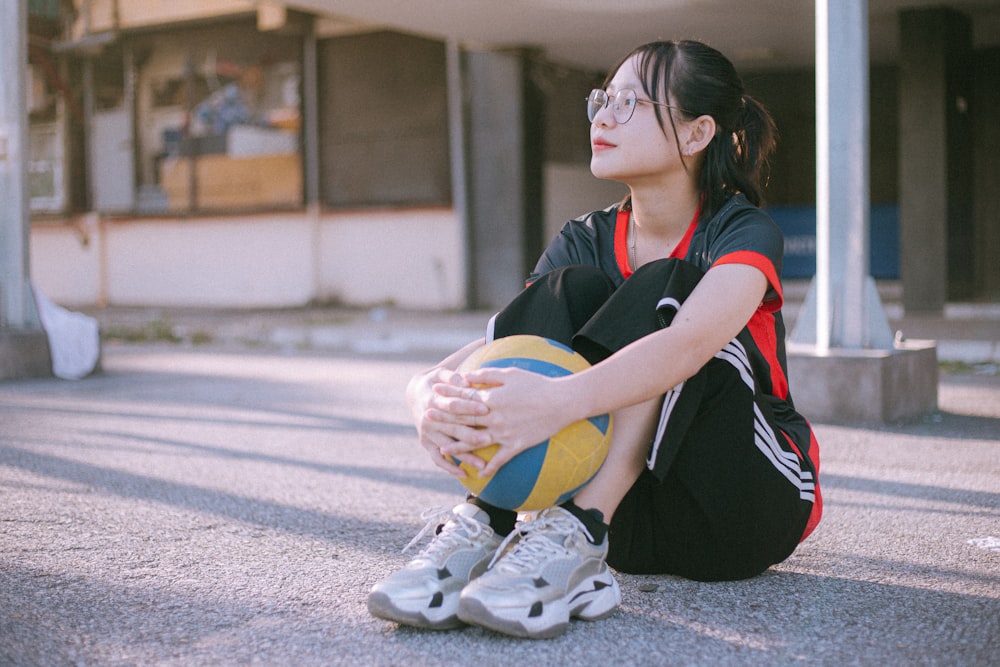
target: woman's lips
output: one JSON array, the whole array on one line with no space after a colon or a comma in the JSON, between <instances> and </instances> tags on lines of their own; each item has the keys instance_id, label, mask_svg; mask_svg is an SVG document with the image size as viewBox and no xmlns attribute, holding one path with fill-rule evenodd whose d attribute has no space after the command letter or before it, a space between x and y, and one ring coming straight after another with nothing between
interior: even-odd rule
<instances>
[{"instance_id":1,"label":"woman's lips","mask_svg":"<svg viewBox=\"0 0 1000 667\"><path fill-rule=\"evenodd\" d=\"M605 150L616 147L615 145L601 138L596 138L592 140L592 150L597 151Z\"/></svg>"}]
</instances>

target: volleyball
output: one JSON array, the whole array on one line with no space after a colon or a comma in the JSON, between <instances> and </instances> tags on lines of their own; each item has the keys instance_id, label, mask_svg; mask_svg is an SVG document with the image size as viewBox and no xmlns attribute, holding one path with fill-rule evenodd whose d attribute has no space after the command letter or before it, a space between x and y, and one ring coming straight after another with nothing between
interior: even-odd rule
<instances>
[{"instance_id":1,"label":"volleyball","mask_svg":"<svg viewBox=\"0 0 1000 667\"><path fill-rule=\"evenodd\" d=\"M473 467L460 463L467 476L461 481L468 490L491 505L517 511L534 511L560 504L572 498L597 472L606 458L612 431L612 415L606 414L574 422L546 440L523 451L506 463L493 476L481 477ZM498 339L480 348L461 364L458 371L466 372L480 368L518 368L550 377L560 377L584 370L590 365L585 358L562 344L539 336L517 335ZM473 453L488 461L499 447L494 443Z\"/></svg>"}]
</instances>

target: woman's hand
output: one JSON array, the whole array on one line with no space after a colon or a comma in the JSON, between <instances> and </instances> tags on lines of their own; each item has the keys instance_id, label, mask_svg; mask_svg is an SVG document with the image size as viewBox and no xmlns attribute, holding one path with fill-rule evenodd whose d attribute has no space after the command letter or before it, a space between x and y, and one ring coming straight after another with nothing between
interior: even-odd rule
<instances>
[{"instance_id":1,"label":"woman's hand","mask_svg":"<svg viewBox=\"0 0 1000 667\"><path fill-rule=\"evenodd\" d=\"M453 378L448 387L436 386L438 392L458 396L448 409L429 409L426 418L437 424L439 432L448 434L452 440L439 447L444 456L455 456L468 463L470 457L480 464L473 463L482 476L492 475L504 464L519 453L541 442L582 416L573 416L573 402L566 398L571 393L562 390L561 383L567 378L552 378L516 368L487 368L470 372L458 380ZM476 417L474 434L466 432L467 419L458 412L471 407L463 394L470 396L476 405L487 409ZM470 453L475 450L492 443L500 445L491 460L484 465L482 460Z\"/></svg>"},{"instance_id":2,"label":"woman's hand","mask_svg":"<svg viewBox=\"0 0 1000 667\"><path fill-rule=\"evenodd\" d=\"M435 465L459 478L465 477L465 472L451 460L451 456L479 470L486 464L482 459L467 452L490 444L488 437L481 429L481 422L488 412L486 405L481 401L476 389L454 370L438 367L413 379L408 388L408 398L418 433L419 442L427 451ZM464 444L456 452L454 445L458 442Z\"/></svg>"}]
</instances>

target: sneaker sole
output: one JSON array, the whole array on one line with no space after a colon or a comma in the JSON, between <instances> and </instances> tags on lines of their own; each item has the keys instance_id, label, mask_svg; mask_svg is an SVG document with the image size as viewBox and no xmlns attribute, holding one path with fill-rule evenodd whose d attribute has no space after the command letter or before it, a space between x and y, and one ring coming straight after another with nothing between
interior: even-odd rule
<instances>
[{"instance_id":1,"label":"sneaker sole","mask_svg":"<svg viewBox=\"0 0 1000 667\"><path fill-rule=\"evenodd\" d=\"M438 609L443 613L430 615L420 610L409 610L398 607L385 592L374 592L369 595L367 603L368 609L371 614L382 619L417 628L433 630L449 630L466 627L465 623L459 619L454 609L450 612L443 609Z\"/></svg>"},{"instance_id":2,"label":"sneaker sole","mask_svg":"<svg viewBox=\"0 0 1000 667\"><path fill-rule=\"evenodd\" d=\"M612 616L621 601L620 588L610 571L603 574L587 579L561 600L554 600L544 605L541 615L531 617L530 609L516 608L492 610L479 600L472 597L461 597L459 605L458 616L461 621L508 635L522 638L547 639L558 637L565 632L572 616L592 622ZM574 601L572 607L568 604L568 600Z\"/></svg>"}]
</instances>

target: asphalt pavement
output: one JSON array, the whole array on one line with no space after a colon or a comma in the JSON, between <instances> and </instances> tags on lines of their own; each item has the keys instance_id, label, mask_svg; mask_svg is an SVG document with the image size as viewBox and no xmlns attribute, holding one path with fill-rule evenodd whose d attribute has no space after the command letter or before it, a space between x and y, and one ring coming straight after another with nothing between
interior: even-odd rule
<instances>
[{"instance_id":1,"label":"asphalt pavement","mask_svg":"<svg viewBox=\"0 0 1000 667\"><path fill-rule=\"evenodd\" d=\"M938 410L910 423L887 425L817 424L826 514L818 529L789 559L750 581L704 584L667 576L619 575L624 600L616 615L601 622L575 622L561 639L517 640L474 628L438 633L403 628L368 616L364 601L370 585L408 559L399 551L419 529L422 509L458 502L462 488L431 465L415 442L401 398L407 379L431 359L481 333L487 313L408 313L390 308L237 312L108 308L96 313L106 334L101 373L79 381L48 379L0 383L0 665L823 665L999 665L1000 652L1000 376L994 356L999 318L980 306L969 316L960 308L922 323L893 318L917 337L938 330L962 353L942 365Z\"/></svg>"}]
</instances>

